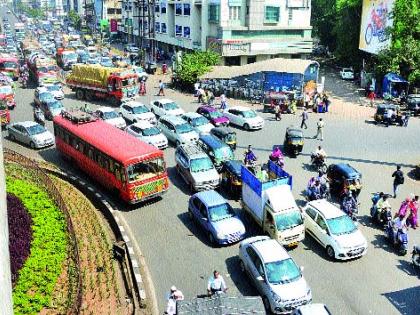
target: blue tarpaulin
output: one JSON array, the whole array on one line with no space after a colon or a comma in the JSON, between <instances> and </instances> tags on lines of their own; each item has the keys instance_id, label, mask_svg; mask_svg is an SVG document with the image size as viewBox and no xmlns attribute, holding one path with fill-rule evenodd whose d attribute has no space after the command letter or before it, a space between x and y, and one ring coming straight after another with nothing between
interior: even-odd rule
<instances>
[{"instance_id":1,"label":"blue tarpaulin","mask_svg":"<svg viewBox=\"0 0 420 315\"><path fill-rule=\"evenodd\" d=\"M396 97L398 97L402 91L406 91L408 87L408 81L406 80L402 77L394 73L389 73L384 76L384 78L382 84L382 94L383 96L390 95Z\"/></svg>"}]
</instances>

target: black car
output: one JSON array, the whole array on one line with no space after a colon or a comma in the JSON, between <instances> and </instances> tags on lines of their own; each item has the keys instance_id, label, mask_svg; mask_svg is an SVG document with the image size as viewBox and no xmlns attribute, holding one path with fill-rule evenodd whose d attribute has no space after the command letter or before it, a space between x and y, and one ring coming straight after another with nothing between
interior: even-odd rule
<instances>
[{"instance_id":1,"label":"black car","mask_svg":"<svg viewBox=\"0 0 420 315\"><path fill-rule=\"evenodd\" d=\"M420 115L420 94L409 94L407 98L407 110L411 111L413 115L418 116L416 115Z\"/></svg>"},{"instance_id":2,"label":"black car","mask_svg":"<svg viewBox=\"0 0 420 315\"><path fill-rule=\"evenodd\" d=\"M345 192L351 191L356 199L360 192L362 187L361 180L362 174L354 168L348 164L342 163L338 164L332 164L328 167L327 172L327 176L329 180L330 184L330 192L338 196L342 197Z\"/></svg>"}]
</instances>

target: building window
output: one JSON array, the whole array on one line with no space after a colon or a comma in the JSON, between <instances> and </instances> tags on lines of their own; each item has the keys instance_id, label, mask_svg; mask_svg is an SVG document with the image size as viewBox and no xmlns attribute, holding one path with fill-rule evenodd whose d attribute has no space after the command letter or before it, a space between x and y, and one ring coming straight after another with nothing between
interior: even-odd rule
<instances>
[{"instance_id":1,"label":"building window","mask_svg":"<svg viewBox=\"0 0 420 315\"><path fill-rule=\"evenodd\" d=\"M165 33L166 35L167 31L166 23L161 23L161 33Z\"/></svg>"},{"instance_id":2,"label":"building window","mask_svg":"<svg viewBox=\"0 0 420 315\"><path fill-rule=\"evenodd\" d=\"M166 3L161 3L161 13L166 13L167 8L166 7Z\"/></svg>"},{"instance_id":3,"label":"building window","mask_svg":"<svg viewBox=\"0 0 420 315\"><path fill-rule=\"evenodd\" d=\"M110 8L107 9L107 14L114 14L115 10L116 9Z\"/></svg>"},{"instance_id":4,"label":"building window","mask_svg":"<svg viewBox=\"0 0 420 315\"><path fill-rule=\"evenodd\" d=\"M238 6L229 6L229 19L232 20L240 20L240 7Z\"/></svg>"},{"instance_id":5,"label":"building window","mask_svg":"<svg viewBox=\"0 0 420 315\"><path fill-rule=\"evenodd\" d=\"M190 38L190 27L184 27L184 31L183 33L185 38Z\"/></svg>"},{"instance_id":6,"label":"building window","mask_svg":"<svg viewBox=\"0 0 420 315\"><path fill-rule=\"evenodd\" d=\"M190 16L190 4L185 3L183 6L184 6L183 13L185 16Z\"/></svg>"},{"instance_id":7,"label":"building window","mask_svg":"<svg viewBox=\"0 0 420 315\"><path fill-rule=\"evenodd\" d=\"M182 26L180 25L175 25L175 36L182 36Z\"/></svg>"},{"instance_id":8,"label":"building window","mask_svg":"<svg viewBox=\"0 0 420 315\"><path fill-rule=\"evenodd\" d=\"M279 7L270 6L266 6L265 9L265 22L271 23L275 23L279 22L280 11Z\"/></svg>"},{"instance_id":9,"label":"building window","mask_svg":"<svg viewBox=\"0 0 420 315\"><path fill-rule=\"evenodd\" d=\"M160 12L160 6L158 2L155 6L155 12L158 13Z\"/></svg>"},{"instance_id":10,"label":"building window","mask_svg":"<svg viewBox=\"0 0 420 315\"><path fill-rule=\"evenodd\" d=\"M123 12L122 11L121 9L116 9L116 14L119 15Z\"/></svg>"},{"instance_id":11,"label":"building window","mask_svg":"<svg viewBox=\"0 0 420 315\"><path fill-rule=\"evenodd\" d=\"M182 4L180 3L176 3L175 8L175 14L178 15L182 15Z\"/></svg>"},{"instance_id":12,"label":"building window","mask_svg":"<svg viewBox=\"0 0 420 315\"><path fill-rule=\"evenodd\" d=\"M209 7L209 21L212 22L219 22L220 18L220 5L212 4L210 4Z\"/></svg>"},{"instance_id":13,"label":"building window","mask_svg":"<svg viewBox=\"0 0 420 315\"><path fill-rule=\"evenodd\" d=\"M293 9L289 9L288 12L288 20L291 21L293 20Z\"/></svg>"},{"instance_id":14,"label":"building window","mask_svg":"<svg viewBox=\"0 0 420 315\"><path fill-rule=\"evenodd\" d=\"M160 23L159 22L155 22L155 32L160 33Z\"/></svg>"}]
</instances>

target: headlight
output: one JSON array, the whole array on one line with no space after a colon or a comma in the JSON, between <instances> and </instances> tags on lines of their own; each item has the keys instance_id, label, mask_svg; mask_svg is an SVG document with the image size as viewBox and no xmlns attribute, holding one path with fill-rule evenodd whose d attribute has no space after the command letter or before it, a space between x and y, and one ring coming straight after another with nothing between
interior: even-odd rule
<instances>
[{"instance_id":1,"label":"headlight","mask_svg":"<svg viewBox=\"0 0 420 315\"><path fill-rule=\"evenodd\" d=\"M217 238L220 239L226 239L226 235L221 232L217 232Z\"/></svg>"}]
</instances>

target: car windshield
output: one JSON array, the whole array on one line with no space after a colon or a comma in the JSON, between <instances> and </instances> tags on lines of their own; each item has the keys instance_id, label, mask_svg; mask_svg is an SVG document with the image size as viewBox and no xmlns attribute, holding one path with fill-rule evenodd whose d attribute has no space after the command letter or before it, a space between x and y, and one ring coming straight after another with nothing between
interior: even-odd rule
<instances>
[{"instance_id":1,"label":"car windshield","mask_svg":"<svg viewBox=\"0 0 420 315\"><path fill-rule=\"evenodd\" d=\"M45 93L41 93L39 96L39 98L41 101L45 101L49 99L54 99L54 97L51 93L47 92L43 92Z\"/></svg>"},{"instance_id":2,"label":"car windshield","mask_svg":"<svg viewBox=\"0 0 420 315\"><path fill-rule=\"evenodd\" d=\"M209 123L208 119L204 117L198 117L194 119L193 120L192 122L195 127L201 126L205 125Z\"/></svg>"},{"instance_id":3,"label":"car windshield","mask_svg":"<svg viewBox=\"0 0 420 315\"><path fill-rule=\"evenodd\" d=\"M278 261L265 264L265 267L267 275L266 276L269 283L276 284L281 284L293 282L301 277L301 273L300 270L294 261L290 258Z\"/></svg>"},{"instance_id":4,"label":"car windshield","mask_svg":"<svg viewBox=\"0 0 420 315\"><path fill-rule=\"evenodd\" d=\"M182 134L187 133L193 131L192 127L187 123L183 123L185 124L176 125L175 127L176 131L178 134Z\"/></svg>"},{"instance_id":5,"label":"car windshield","mask_svg":"<svg viewBox=\"0 0 420 315\"><path fill-rule=\"evenodd\" d=\"M65 54L64 57L63 55L64 59L69 60L77 60L77 54L75 53L67 53L69 54Z\"/></svg>"},{"instance_id":6,"label":"car windshield","mask_svg":"<svg viewBox=\"0 0 420 315\"><path fill-rule=\"evenodd\" d=\"M144 180L152 178L161 174L165 171L165 164L163 158L152 159L154 160L144 161L136 164L127 166L127 170L128 178L129 182L133 182L141 180Z\"/></svg>"},{"instance_id":7,"label":"car windshield","mask_svg":"<svg viewBox=\"0 0 420 315\"><path fill-rule=\"evenodd\" d=\"M223 220L234 216L234 212L233 211L229 204L225 203L226 204L223 204L212 207L209 208L209 213L210 221L216 222L217 221Z\"/></svg>"},{"instance_id":8,"label":"car windshield","mask_svg":"<svg viewBox=\"0 0 420 315\"><path fill-rule=\"evenodd\" d=\"M352 234L357 228L356 226L350 217L346 215L345 215L331 219L327 219L327 224L330 230L330 232L334 235Z\"/></svg>"},{"instance_id":9,"label":"car windshield","mask_svg":"<svg viewBox=\"0 0 420 315\"><path fill-rule=\"evenodd\" d=\"M303 224L303 222L302 217L300 211L294 210L286 212L275 216L276 226L278 231L283 231L294 227Z\"/></svg>"},{"instance_id":10,"label":"car windshield","mask_svg":"<svg viewBox=\"0 0 420 315\"><path fill-rule=\"evenodd\" d=\"M107 112L103 112L103 119L105 120L117 118L120 116L114 111L105 111Z\"/></svg>"},{"instance_id":11,"label":"car windshield","mask_svg":"<svg viewBox=\"0 0 420 315\"><path fill-rule=\"evenodd\" d=\"M207 157L202 157L204 158L199 158L191 160L191 172L194 172L192 173L207 171L213 169L214 167L211 160Z\"/></svg>"},{"instance_id":12,"label":"car windshield","mask_svg":"<svg viewBox=\"0 0 420 315\"><path fill-rule=\"evenodd\" d=\"M63 108L63 104L62 106L61 102L57 101L53 101L53 102L48 103L48 107L51 109L58 109Z\"/></svg>"},{"instance_id":13,"label":"car windshield","mask_svg":"<svg viewBox=\"0 0 420 315\"><path fill-rule=\"evenodd\" d=\"M173 102L169 102L171 103L165 103L163 106L165 110L175 110L179 108L177 104Z\"/></svg>"},{"instance_id":14,"label":"car windshield","mask_svg":"<svg viewBox=\"0 0 420 315\"><path fill-rule=\"evenodd\" d=\"M149 127L151 128L144 129L142 132L143 136L152 136L159 135L161 133L160 130L156 127Z\"/></svg>"},{"instance_id":15,"label":"car windshield","mask_svg":"<svg viewBox=\"0 0 420 315\"><path fill-rule=\"evenodd\" d=\"M61 89L62 88L58 85L49 85L48 87L47 85L47 90L50 91L60 91Z\"/></svg>"},{"instance_id":16,"label":"car windshield","mask_svg":"<svg viewBox=\"0 0 420 315\"><path fill-rule=\"evenodd\" d=\"M226 145L227 146L223 146L215 150L215 158L219 160L228 160L233 159L233 153L230 147Z\"/></svg>"},{"instance_id":17,"label":"car windshield","mask_svg":"<svg viewBox=\"0 0 420 315\"><path fill-rule=\"evenodd\" d=\"M250 110L248 111L243 111L242 113L245 118L253 118L257 116L258 115L254 112L256 111Z\"/></svg>"},{"instance_id":18,"label":"car windshield","mask_svg":"<svg viewBox=\"0 0 420 315\"><path fill-rule=\"evenodd\" d=\"M30 136L31 135L35 135L40 134L45 132L46 130L45 128L38 124L37 124L26 128Z\"/></svg>"},{"instance_id":19,"label":"car windshield","mask_svg":"<svg viewBox=\"0 0 420 315\"><path fill-rule=\"evenodd\" d=\"M133 111L134 114L140 114L148 112L148 109L144 106L136 106L132 107Z\"/></svg>"},{"instance_id":20,"label":"car windshield","mask_svg":"<svg viewBox=\"0 0 420 315\"><path fill-rule=\"evenodd\" d=\"M209 112L210 117L213 119L215 119L223 117L222 113L221 113L218 111L212 111L214 112Z\"/></svg>"},{"instance_id":21,"label":"car windshield","mask_svg":"<svg viewBox=\"0 0 420 315\"><path fill-rule=\"evenodd\" d=\"M12 94L13 92L12 87L10 86L0 86L0 94Z\"/></svg>"},{"instance_id":22,"label":"car windshield","mask_svg":"<svg viewBox=\"0 0 420 315\"><path fill-rule=\"evenodd\" d=\"M4 68L5 69L9 68L13 69L17 69L18 67L17 63L10 61L6 61L2 63L0 63L0 68Z\"/></svg>"}]
</instances>

